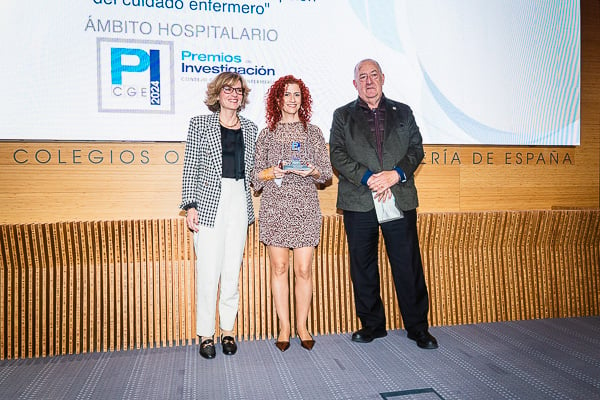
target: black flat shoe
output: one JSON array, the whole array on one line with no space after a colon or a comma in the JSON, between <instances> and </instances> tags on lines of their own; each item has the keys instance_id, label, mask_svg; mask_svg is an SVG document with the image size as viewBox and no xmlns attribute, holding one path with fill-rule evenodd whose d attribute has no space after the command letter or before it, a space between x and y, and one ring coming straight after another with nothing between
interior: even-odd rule
<instances>
[{"instance_id":1,"label":"black flat shoe","mask_svg":"<svg viewBox=\"0 0 600 400\"><path fill-rule=\"evenodd\" d=\"M275 344L276 347L282 352L286 351L290 346L290 342L288 341L276 341Z\"/></svg>"},{"instance_id":2,"label":"black flat shoe","mask_svg":"<svg viewBox=\"0 0 600 400\"><path fill-rule=\"evenodd\" d=\"M407 337L412 340L416 341L417 346L424 349L437 349L438 345L437 340L426 330L423 331L411 332L408 333Z\"/></svg>"},{"instance_id":3,"label":"black flat shoe","mask_svg":"<svg viewBox=\"0 0 600 400\"><path fill-rule=\"evenodd\" d=\"M202 341L200 345L200 348L199 353L202 357L207 359L211 359L215 358L216 353L213 339L205 339L207 340Z\"/></svg>"},{"instance_id":4,"label":"black flat shoe","mask_svg":"<svg viewBox=\"0 0 600 400\"><path fill-rule=\"evenodd\" d=\"M225 355L234 355L237 351L237 346L233 337L231 336L222 336L221 338L222 350Z\"/></svg>"},{"instance_id":5,"label":"black flat shoe","mask_svg":"<svg viewBox=\"0 0 600 400\"><path fill-rule=\"evenodd\" d=\"M387 336L387 331L384 329L376 329L368 327L363 327L363 328L353 333L351 340L355 342L362 343L368 343L372 341L377 338L381 338Z\"/></svg>"}]
</instances>

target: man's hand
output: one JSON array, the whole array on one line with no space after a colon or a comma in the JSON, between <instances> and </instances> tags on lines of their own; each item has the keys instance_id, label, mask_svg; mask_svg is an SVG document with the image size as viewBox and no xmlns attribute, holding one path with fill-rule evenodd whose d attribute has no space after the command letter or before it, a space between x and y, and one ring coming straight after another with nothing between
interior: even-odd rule
<instances>
[{"instance_id":1,"label":"man's hand","mask_svg":"<svg viewBox=\"0 0 600 400\"><path fill-rule=\"evenodd\" d=\"M387 190L375 195L374 199L378 201L379 202L384 202L391 198L392 194L390 189L387 189Z\"/></svg>"},{"instance_id":2,"label":"man's hand","mask_svg":"<svg viewBox=\"0 0 600 400\"><path fill-rule=\"evenodd\" d=\"M400 179L399 174L394 170L389 171L384 171L374 174L368 179L367 184L371 191L376 192L379 197L387 190L392 186L398 183Z\"/></svg>"}]
</instances>

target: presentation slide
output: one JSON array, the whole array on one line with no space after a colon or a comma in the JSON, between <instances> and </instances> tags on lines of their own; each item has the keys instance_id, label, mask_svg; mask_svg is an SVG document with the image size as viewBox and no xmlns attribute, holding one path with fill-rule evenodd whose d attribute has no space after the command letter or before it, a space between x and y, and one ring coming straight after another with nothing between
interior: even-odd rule
<instances>
[{"instance_id":1,"label":"presentation slide","mask_svg":"<svg viewBox=\"0 0 600 400\"><path fill-rule=\"evenodd\" d=\"M328 141L333 110L358 98L353 83L353 68L362 58L378 59L385 75L384 96L408 104L413 110L425 144L578 146L580 137L580 0L260 0L78 0L74 1L4 0L0 6L1 70L5 91L0 100L0 140L132 141L185 141L190 117L209 112L204 103L207 83L222 71L235 71L244 76L252 90L243 114L264 128L264 96L272 83L281 76L291 74L305 81L313 98L313 123L320 127Z\"/></svg>"}]
</instances>

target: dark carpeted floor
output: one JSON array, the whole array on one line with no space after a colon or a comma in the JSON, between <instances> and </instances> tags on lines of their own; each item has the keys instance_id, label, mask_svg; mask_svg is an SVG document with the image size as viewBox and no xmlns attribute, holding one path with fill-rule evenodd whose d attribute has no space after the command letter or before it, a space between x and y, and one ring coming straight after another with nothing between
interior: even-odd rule
<instances>
[{"instance_id":1,"label":"dark carpeted floor","mask_svg":"<svg viewBox=\"0 0 600 400\"><path fill-rule=\"evenodd\" d=\"M225 357L217 346L217 357L211 361L199 357L197 346L188 346L54 357L50 358L0 361L0 399L323 399L463 400L520 399L600 399L600 317L582 318L555 319L483 324L432 328L431 333L439 340L440 348L436 350L421 350L401 331L390 331L387 337L365 344L351 343L349 334L315 337L316 345L310 352L300 347L299 342L293 339L291 349L282 354L270 341L240 342L238 354Z\"/></svg>"}]
</instances>

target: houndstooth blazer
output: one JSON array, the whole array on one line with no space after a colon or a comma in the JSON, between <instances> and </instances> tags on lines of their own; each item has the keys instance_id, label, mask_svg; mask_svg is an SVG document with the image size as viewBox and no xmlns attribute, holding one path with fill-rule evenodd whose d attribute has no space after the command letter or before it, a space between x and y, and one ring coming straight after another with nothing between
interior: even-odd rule
<instances>
[{"instance_id":1,"label":"houndstooth blazer","mask_svg":"<svg viewBox=\"0 0 600 400\"><path fill-rule=\"evenodd\" d=\"M199 224L204 226L213 227L221 194L222 162L222 154L221 133L219 119L219 111L212 114L192 117L189 124L188 135L185 148L182 187L182 201L179 207L183 209L193 203L197 204ZM239 115L244 141L245 183L248 217L248 223L252 224L255 218L250 189L250 181L254 163L255 144L258 130L255 123Z\"/></svg>"}]
</instances>

